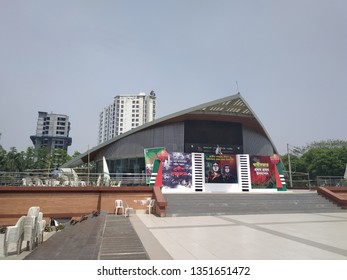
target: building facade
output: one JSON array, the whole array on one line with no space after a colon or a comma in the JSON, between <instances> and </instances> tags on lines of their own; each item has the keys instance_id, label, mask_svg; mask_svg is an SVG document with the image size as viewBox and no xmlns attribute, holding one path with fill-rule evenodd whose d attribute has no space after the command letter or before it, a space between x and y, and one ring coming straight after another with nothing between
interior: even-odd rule
<instances>
[{"instance_id":1,"label":"building facade","mask_svg":"<svg viewBox=\"0 0 347 280\"><path fill-rule=\"evenodd\" d=\"M285 191L286 187L281 163L277 151L268 134L255 114L240 94L238 94L199 105L167 116L135 128L95 147L64 165L64 167L73 168L91 161L96 162L98 172L103 172L103 157L107 160L108 168L112 178L123 176L122 181L131 174L144 174L146 182L149 186L154 182L160 185L165 192L173 191L192 192L232 192L265 191ZM128 179L129 185L137 185L135 181L130 183Z\"/></svg>"},{"instance_id":2,"label":"building facade","mask_svg":"<svg viewBox=\"0 0 347 280\"><path fill-rule=\"evenodd\" d=\"M47 147L50 152L53 149L63 149L67 151L68 147L72 144L72 139L73 138L69 137L70 127L69 116L61 114L56 114L44 112L38 112L38 117L36 129L36 135L29 136L31 139L35 148Z\"/></svg>"},{"instance_id":3,"label":"building facade","mask_svg":"<svg viewBox=\"0 0 347 280\"><path fill-rule=\"evenodd\" d=\"M99 127L98 144L102 143L126 132L132 129L154 120L156 111L156 98L155 94L152 90L149 95L142 93L135 95L119 95L115 96L113 102L108 106L103 109L99 116Z\"/></svg>"}]
</instances>

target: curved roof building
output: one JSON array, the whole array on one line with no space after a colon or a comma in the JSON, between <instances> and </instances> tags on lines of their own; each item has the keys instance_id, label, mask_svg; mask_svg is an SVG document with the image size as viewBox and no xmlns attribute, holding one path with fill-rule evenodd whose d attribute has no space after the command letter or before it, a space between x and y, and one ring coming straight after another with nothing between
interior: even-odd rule
<instances>
[{"instance_id":1,"label":"curved roof building","mask_svg":"<svg viewBox=\"0 0 347 280\"><path fill-rule=\"evenodd\" d=\"M248 155L247 160L252 165L250 161L252 156L256 156L258 161L260 157L273 159L273 155L278 153L268 134L258 118L240 93L199 105L161 118L136 128L99 145L84 153L67 163L62 167L75 167L92 160L101 163L104 156L108 161L110 173L120 173L129 172L133 173L144 172L146 168L144 150L162 147L169 153L176 153L192 155L196 154L211 155L228 155L236 160L235 172L239 173L240 155ZM208 158L203 164L207 166ZM240 185L240 177L237 184ZM271 164L269 160L266 161Z\"/></svg>"}]
</instances>

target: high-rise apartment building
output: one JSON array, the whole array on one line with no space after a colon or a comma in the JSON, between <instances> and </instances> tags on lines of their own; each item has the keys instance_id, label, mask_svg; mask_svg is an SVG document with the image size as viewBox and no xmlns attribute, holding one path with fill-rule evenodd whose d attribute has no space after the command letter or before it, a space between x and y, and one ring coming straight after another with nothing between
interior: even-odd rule
<instances>
[{"instance_id":1,"label":"high-rise apartment building","mask_svg":"<svg viewBox=\"0 0 347 280\"><path fill-rule=\"evenodd\" d=\"M53 149L63 149L67 151L68 147L72 144L72 139L69 135L70 127L69 117L66 115L49 113L45 112L38 112L38 117L36 131L36 135L30 136L35 148L47 147L50 152Z\"/></svg>"},{"instance_id":2,"label":"high-rise apartment building","mask_svg":"<svg viewBox=\"0 0 347 280\"><path fill-rule=\"evenodd\" d=\"M108 106L104 108L99 117L99 131L98 144L102 143L118 135L151 121L155 120L156 97L154 91L151 91L149 96L142 92L136 95L119 95L115 96L113 102Z\"/></svg>"}]
</instances>

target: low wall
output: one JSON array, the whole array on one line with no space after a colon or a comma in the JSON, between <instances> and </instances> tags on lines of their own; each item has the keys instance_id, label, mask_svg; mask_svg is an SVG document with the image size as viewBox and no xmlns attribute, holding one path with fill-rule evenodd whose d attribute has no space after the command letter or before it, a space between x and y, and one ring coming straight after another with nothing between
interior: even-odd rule
<instances>
[{"instance_id":1,"label":"low wall","mask_svg":"<svg viewBox=\"0 0 347 280\"><path fill-rule=\"evenodd\" d=\"M317 193L325 197L339 206L343 209L347 209L347 187L318 187L317 189Z\"/></svg>"},{"instance_id":2,"label":"low wall","mask_svg":"<svg viewBox=\"0 0 347 280\"><path fill-rule=\"evenodd\" d=\"M151 198L157 198L153 188L145 186L127 187L15 187L12 186L8 187L0 187L0 225L11 225L15 224L19 217L27 214L28 209L32 206L39 206L46 220L52 217L59 218L80 216L85 214L89 214L94 210L105 211L108 213L114 213L115 209L115 199L121 199L125 201L138 212L143 212L147 211L147 206ZM163 198L159 197L159 201L155 207L159 216L165 216L165 209L166 205L162 200ZM156 190L157 196L161 196L161 192Z\"/></svg>"}]
</instances>

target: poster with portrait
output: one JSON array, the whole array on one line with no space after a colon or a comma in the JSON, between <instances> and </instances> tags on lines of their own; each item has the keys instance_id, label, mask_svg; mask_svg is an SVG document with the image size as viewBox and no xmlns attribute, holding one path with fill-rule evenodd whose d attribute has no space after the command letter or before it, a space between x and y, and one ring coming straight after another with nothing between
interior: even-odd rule
<instances>
[{"instance_id":1,"label":"poster with portrait","mask_svg":"<svg viewBox=\"0 0 347 280\"><path fill-rule=\"evenodd\" d=\"M219 183L229 184L238 182L237 175L236 155L226 154L205 154L205 183L216 183L221 184Z\"/></svg>"},{"instance_id":2,"label":"poster with portrait","mask_svg":"<svg viewBox=\"0 0 347 280\"><path fill-rule=\"evenodd\" d=\"M187 189L192 187L192 172L191 153L172 152L168 154L168 159L163 162L163 174L162 183L165 188L176 189L183 188Z\"/></svg>"},{"instance_id":3,"label":"poster with portrait","mask_svg":"<svg viewBox=\"0 0 347 280\"><path fill-rule=\"evenodd\" d=\"M252 187L254 189L269 189L276 188L275 166L272 162L270 156L251 156L250 159L250 168Z\"/></svg>"}]
</instances>

